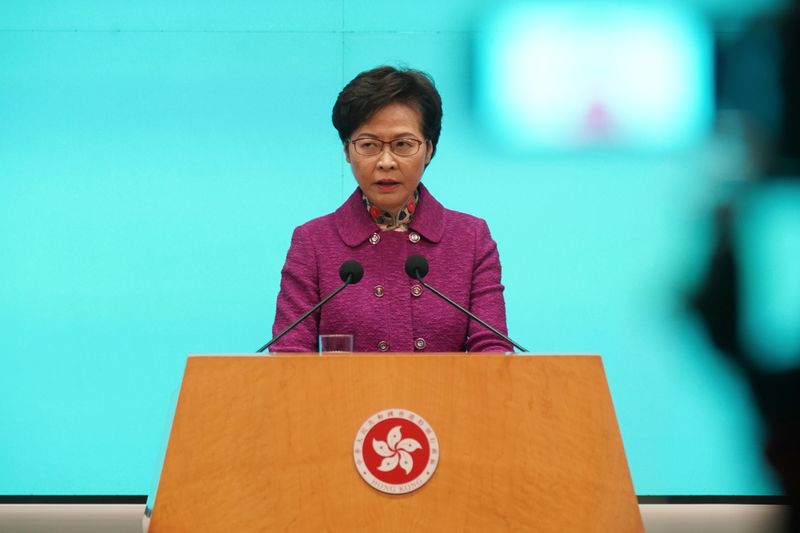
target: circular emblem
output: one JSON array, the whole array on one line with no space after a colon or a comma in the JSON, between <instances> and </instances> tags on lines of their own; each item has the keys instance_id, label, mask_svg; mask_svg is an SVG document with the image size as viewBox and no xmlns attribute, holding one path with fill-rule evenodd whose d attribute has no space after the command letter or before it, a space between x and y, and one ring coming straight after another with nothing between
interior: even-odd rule
<instances>
[{"instance_id":1,"label":"circular emblem","mask_svg":"<svg viewBox=\"0 0 800 533\"><path fill-rule=\"evenodd\" d=\"M439 444L435 433L430 425L419 415L406 409L395 408L383 410L371 416L365 421L356 434L353 450L355 465L362 478L374 489L390 494L404 494L415 490L427 483L437 467L439 458Z\"/></svg>"}]
</instances>

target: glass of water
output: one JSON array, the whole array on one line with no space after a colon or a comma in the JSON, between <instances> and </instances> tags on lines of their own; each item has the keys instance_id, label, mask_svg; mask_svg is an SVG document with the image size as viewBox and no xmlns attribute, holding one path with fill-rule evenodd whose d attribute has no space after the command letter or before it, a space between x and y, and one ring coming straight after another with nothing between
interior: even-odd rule
<instances>
[{"instance_id":1,"label":"glass of water","mask_svg":"<svg viewBox=\"0 0 800 533\"><path fill-rule=\"evenodd\" d=\"M327 353L347 353L353 351L353 335L349 334L326 334L324 335L319 335L319 352L321 355Z\"/></svg>"}]
</instances>

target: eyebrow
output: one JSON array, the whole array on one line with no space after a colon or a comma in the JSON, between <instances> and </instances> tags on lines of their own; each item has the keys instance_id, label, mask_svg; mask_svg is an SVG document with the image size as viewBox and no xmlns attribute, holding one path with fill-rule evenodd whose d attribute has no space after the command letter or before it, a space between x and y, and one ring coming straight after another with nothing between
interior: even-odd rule
<instances>
[{"instance_id":1,"label":"eyebrow","mask_svg":"<svg viewBox=\"0 0 800 533\"><path fill-rule=\"evenodd\" d=\"M392 136L392 139L404 138L407 137L416 138L417 136L416 134L409 132L402 132ZM379 139L377 135L370 133L362 133L356 138L362 138L366 137L370 138Z\"/></svg>"}]
</instances>

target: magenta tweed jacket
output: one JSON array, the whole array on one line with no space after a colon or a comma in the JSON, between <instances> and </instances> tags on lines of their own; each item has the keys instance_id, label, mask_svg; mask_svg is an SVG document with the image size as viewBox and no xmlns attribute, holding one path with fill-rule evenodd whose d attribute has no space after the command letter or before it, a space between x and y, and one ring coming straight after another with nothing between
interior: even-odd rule
<instances>
[{"instance_id":1,"label":"magenta tweed jacket","mask_svg":"<svg viewBox=\"0 0 800 533\"><path fill-rule=\"evenodd\" d=\"M425 281L507 335L501 268L496 245L484 220L444 208L420 183L418 204L407 232L381 231L368 215L359 188L334 213L309 221L295 229L283 270L273 331L273 336L343 283L337 274L343 261L354 259L364 266L364 276L360 282L349 286L271 347L271 352L316 352L318 334L353 334L356 352L476 352L485 351L512 352L512 347L406 275L403 264L410 255L420 254L428 260L430 269Z\"/></svg>"}]
</instances>

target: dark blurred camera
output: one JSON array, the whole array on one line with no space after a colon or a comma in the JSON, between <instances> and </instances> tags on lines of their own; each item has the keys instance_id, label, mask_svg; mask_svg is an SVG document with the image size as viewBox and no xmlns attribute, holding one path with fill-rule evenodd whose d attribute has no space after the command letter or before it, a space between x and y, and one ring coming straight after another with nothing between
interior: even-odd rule
<instances>
[{"instance_id":1,"label":"dark blurred camera","mask_svg":"<svg viewBox=\"0 0 800 533\"><path fill-rule=\"evenodd\" d=\"M764 424L766 458L776 473L790 508L788 531L800 531L800 352L784 354L784 361L792 362L779 368L769 367L767 350L750 338L753 332L744 326L746 317L753 314L753 303L748 294L747 267L766 259L751 256L763 248L748 246L742 240L743 229L754 234L753 219L743 214L762 198L777 190L786 196L800 197L800 11L796 2L782 12L756 20L736 31L720 35L717 57L717 98L720 111L734 114L748 154L753 182L742 184L741 191L714 209L714 225L716 237L704 278L691 297L691 306L706 327L711 342L731 363L738 367L749 384ZM775 227L756 236L761 242L777 242L779 235L800 236L800 200L796 204L796 227ZM781 258L774 272L800 273L800 251ZM792 217L783 217L784 222L791 225ZM800 329L800 319L794 327Z\"/></svg>"}]
</instances>

